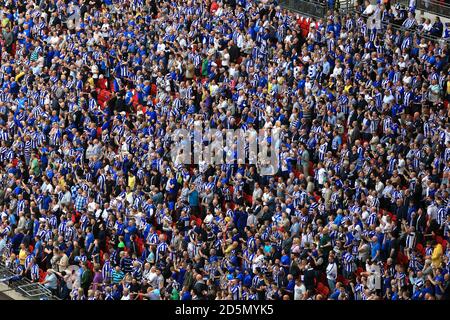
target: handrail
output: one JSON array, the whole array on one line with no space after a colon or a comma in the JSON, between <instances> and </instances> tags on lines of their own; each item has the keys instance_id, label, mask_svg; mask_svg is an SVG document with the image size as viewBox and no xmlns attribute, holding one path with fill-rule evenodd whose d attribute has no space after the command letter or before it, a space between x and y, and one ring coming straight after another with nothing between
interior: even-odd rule
<instances>
[{"instance_id":1,"label":"handrail","mask_svg":"<svg viewBox=\"0 0 450 320\"><path fill-rule=\"evenodd\" d=\"M450 3L445 2L438 0L418 0L416 1L421 2L425 4L425 6L428 2L428 4L432 4L443 7L448 8L450 8Z\"/></svg>"},{"instance_id":2,"label":"handrail","mask_svg":"<svg viewBox=\"0 0 450 320\"><path fill-rule=\"evenodd\" d=\"M9 287L19 292L24 296L31 298L37 297L40 296L40 297L44 296L48 298L59 300L61 300L60 299L51 293L51 291L41 284L32 282L31 280L26 277L23 277L16 283L13 282L13 285ZM33 295L28 293L27 294L26 288L29 286L37 286L38 288L39 289L33 291L40 291L41 293ZM6 272L11 273L11 275L15 274L9 270L4 262L0 260L0 270L2 270L2 272Z\"/></svg>"},{"instance_id":3,"label":"handrail","mask_svg":"<svg viewBox=\"0 0 450 320\"><path fill-rule=\"evenodd\" d=\"M282 6L290 10L301 13L302 15L310 17L319 19L324 18L327 14L329 10L333 10L336 12L342 12L344 13L353 11L356 7L352 0L336 1L334 8L329 7L327 1L307 0L280 0L279 3Z\"/></svg>"},{"instance_id":4,"label":"handrail","mask_svg":"<svg viewBox=\"0 0 450 320\"><path fill-rule=\"evenodd\" d=\"M450 4L443 2L435 0L416 0L416 8L422 11L431 13L441 17L450 18Z\"/></svg>"},{"instance_id":5,"label":"handrail","mask_svg":"<svg viewBox=\"0 0 450 320\"><path fill-rule=\"evenodd\" d=\"M418 36L417 37L426 39L427 40L435 42L445 42L448 44L446 45L450 44L450 38L446 38L438 37L432 35L426 34L422 34L413 29L406 28L401 25L396 25L392 23L388 23L382 20L381 23L385 29L388 25L389 26L395 30L399 30L402 32L408 31L413 33Z\"/></svg>"},{"instance_id":6,"label":"handrail","mask_svg":"<svg viewBox=\"0 0 450 320\"><path fill-rule=\"evenodd\" d=\"M358 6L356 0L340 0L335 2L338 4L337 10L340 12L345 13L349 13L355 11Z\"/></svg>"},{"instance_id":7,"label":"handrail","mask_svg":"<svg viewBox=\"0 0 450 320\"><path fill-rule=\"evenodd\" d=\"M32 298L36 298L36 297L40 298L45 297L49 298L53 297L53 295L51 291L47 288L41 284L32 282L19 286L18 288L22 294L28 297Z\"/></svg>"},{"instance_id":8,"label":"handrail","mask_svg":"<svg viewBox=\"0 0 450 320\"><path fill-rule=\"evenodd\" d=\"M400 25L400 27L392 23L388 23L382 20L381 23L384 29L385 28L390 25L393 29L403 31L409 31L415 34L420 38L424 38L424 39L438 43L440 42L450 44L450 38L435 37L431 35L421 34L416 30L410 29L405 28ZM291 3L308 2L303 0L281 0L279 4L283 4L287 9L300 12L302 15L311 17L316 18L323 18L325 15L317 16L307 12L301 10L297 10L292 7ZM356 13L358 8L355 6L350 8L349 13ZM326 12L324 10L324 15ZM362 12L358 12L360 14Z\"/></svg>"},{"instance_id":9,"label":"handrail","mask_svg":"<svg viewBox=\"0 0 450 320\"><path fill-rule=\"evenodd\" d=\"M290 10L302 13L303 15L315 18L323 18L327 11L328 7L326 3L317 1L295 0L282 0L278 3Z\"/></svg>"},{"instance_id":10,"label":"handrail","mask_svg":"<svg viewBox=\"0 0 450 320\"><path fill-rule=\"evenodd\" d=\"M422 34L413 29L404 28L404 27L400 25L396 25L392 23L389 23L385 21L381 20L381 24L382 24L384 29L385 28L390 25L393 29L403 31L401 32L408 31L409 31L415 34L420 38L423 38L430 41L437 42L446 42L448 46L449 43L450 45L450 38L437 37L432 35L426 34ZM357 6L355 6L348 12L351 13L356 13L360 14L362 13L357 10Z\"/></svg>"}]
</instances>

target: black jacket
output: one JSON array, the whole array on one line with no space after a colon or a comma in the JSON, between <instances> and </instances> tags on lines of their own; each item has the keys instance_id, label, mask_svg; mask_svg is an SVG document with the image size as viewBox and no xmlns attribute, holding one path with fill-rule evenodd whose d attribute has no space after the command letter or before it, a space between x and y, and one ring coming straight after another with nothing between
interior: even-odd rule
<instances>
[{"instance_id":1,"label":"black jacket","mask_svg":"<svg viewBox=\"0 0 450 320\"><path fill-rule=\"evenodd\" d=\"M304 272L304 283L307 291L308 290L314 290L315 286L315 279L317 276L317 272L312 268L308 269Z\"/></svg>"}]
</instances>

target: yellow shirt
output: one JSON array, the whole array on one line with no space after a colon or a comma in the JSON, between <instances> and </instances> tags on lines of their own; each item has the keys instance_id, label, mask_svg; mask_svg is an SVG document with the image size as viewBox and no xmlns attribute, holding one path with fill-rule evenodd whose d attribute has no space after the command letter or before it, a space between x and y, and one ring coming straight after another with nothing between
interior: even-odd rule
<instances>
[{"instance_id":1,"label":"yellow shirt","mask_svg":"<svg viewBox=\"0 0 450 320\"><path fill-rule=\"evenodd\" d=\"M18 256L20 264L21 265L25 265L25 263L27 255L26 251L23 249L21 249Z\"/></svg>"},{"instance_id":2,"label":"yellow shirt","mask_svg":"<svg viewBox=\"0 0 450 320\"><path fill-rule=\"evenodd\" d=\"M136 180L135 176L131 175L130 174L128 181L128 185L130 189L134 190Z\"/></svg>"},{"instance_id":3,"label":"yellow shirt","mask_svg":"<svg viewBox=\"0 0 450 320\"><path fill-rule=\"evenodd\" d=\"M268 84L268 93L271 93L273 85L270 81Z\"/></svg>"},{"instance_id":4,"label":"yellow shirt","mask_svg":"<svg viewBox=\"0 0 450 320\"><path fill-rule=\"evenodd\" d=\"M447 94L449 94L450 96L450 80L448 81L447 82Z\"/></svg>"},{"instance_id":5,"label":"yellow shirt","mask_svg":"<svg viewBox=\"0 0 450 320\"><path fill-rule=\"evenodd\" d=\"M26 72L21 71L23 72L20 72L20 73L16 75L15 80L16 81L17 81L26 74L24 73Z\"/></svg>"},{"instance_id":6,"label":"yellow shirt","mask_svg":"<svg viewBox=\"0 0 450 320\"><path fill-rule=\"evenodd\" d=\"M92 77L87 80L87 81L91 86L95 86L95 83L93 78Z\"/></svg>"},{"instance_id":7,"label":"yellow shirt","mask_svg":"<svg viewBox=\"0 0 450 320\"><path fill-rule=\"evenodd\" d=\"M442 262L443 250L443 249L442 245L438 243L435 247L432 254L431 260L434 267L440 267Z\"/></svg>"},{"instance_id":8,"label":"yellow shirt","mask_svg":"<svg viewBox=\"0 0 450 320\"><path fill-rule=\"evenodd\" d=\"M227 254L229 253L237 247L233 244L231 244L226 248L224 253Z\"/></svg>"},{"instance_id":9,"label":"yellow shirt","mask_svg":"<svg viewBox=\"0 0 450 320\"><path fill-rule=\"evenodd\" d=\"M66 183L63 177L61 177L58 182L58 184L62 187L66 186Z\"/></svg>"},{"instance_id":10,"label":"yellow shirt","mask_svg":"<svg viewBox=\"0 0 450 320\"><path fill-rule=\"evenodd\" d=\"M1 23L2 23L2 26L3 28L7 26L8 24L9 26L10 20L8 18L4 18Z\"/></svg>"}]
</instances>

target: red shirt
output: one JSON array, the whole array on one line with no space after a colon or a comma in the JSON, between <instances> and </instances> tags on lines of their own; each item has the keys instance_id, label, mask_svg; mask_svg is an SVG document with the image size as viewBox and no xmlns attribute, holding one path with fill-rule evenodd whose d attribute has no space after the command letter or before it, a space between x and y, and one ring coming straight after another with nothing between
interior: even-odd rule
<instances>
[{"instance_id":1,"label":"red shirt","mask_svg":"<svg viewBox=\"0 0 450 320\"><path fill-rule=\"evenodd\" d=\"M210 10L211 14L214 14L217 10L219 7L217 3L218 2L213 2L211 5Z\"/></svg>"}]
</instances>

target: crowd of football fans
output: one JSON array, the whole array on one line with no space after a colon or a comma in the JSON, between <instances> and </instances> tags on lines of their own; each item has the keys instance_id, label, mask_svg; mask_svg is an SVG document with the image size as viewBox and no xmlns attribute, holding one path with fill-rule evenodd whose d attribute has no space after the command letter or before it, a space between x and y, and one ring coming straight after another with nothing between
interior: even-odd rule
<instances>
[{"instance_id":1,"label":"crowd of football fans","mask_svg":"<svg viewBox=\"0 0 450 320\"><path fill-rule=\"evenodd\" d=\"M448 298L450 265L449 230L450 125L449 120L450 75L446 25L439 20L418 19L413 7L405 9L390 2L359 4L353 13L344 14L332 7L324 19L308 19L280 7L276 1L232 0L104 0L34 1L1 0L0 5L1 32L0 109L0 252L2 264L16 275L1 280L11 285L22 278L41 283L60 299L85 300L223 300L324 300L436 300ZM192 130L199 125L205 130L202 142L206 147L212 140L206 133L211 129L280 130L279 166L273 176L262 171L260 165L241 161L215 165L175 163L170 152L178 142L171 138L176 129Z\"/></svg>"}]
</instances>

